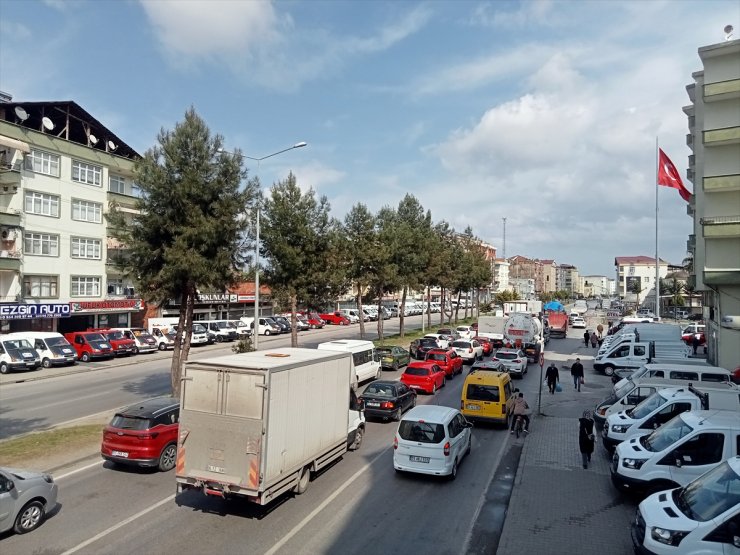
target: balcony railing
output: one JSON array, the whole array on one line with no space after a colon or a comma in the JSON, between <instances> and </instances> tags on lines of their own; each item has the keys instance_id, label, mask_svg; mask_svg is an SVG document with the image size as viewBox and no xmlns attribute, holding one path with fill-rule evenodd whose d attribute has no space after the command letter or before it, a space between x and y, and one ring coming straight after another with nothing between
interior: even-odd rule
<instances>
[{"instance_id":1,"label":"balcony railing","mask_svg":"<svg viewBox=\"0 0 740 555\"><path fill-rule=\"evenodd\" d=\"M19 250L0 250L0 258L7 258L18 259L22 258L22 252Z\"/></svg>"}]
</instances>

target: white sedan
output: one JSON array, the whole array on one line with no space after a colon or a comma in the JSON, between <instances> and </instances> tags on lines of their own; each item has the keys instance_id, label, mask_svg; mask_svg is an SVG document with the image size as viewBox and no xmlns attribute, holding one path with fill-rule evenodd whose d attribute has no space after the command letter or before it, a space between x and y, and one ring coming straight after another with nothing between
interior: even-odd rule
<instances>
[{"instance_id":1,"label":"white sedan","mask_svg":"<svg viewBox=\"0 0 740 555\"><path fill-rule=\"evenodd\" d=\"M581 328L585 329L586 328L586 324L585 320L581 317L576 317L572 319L571 327L576 328Z\"/></svg>"},{"instance_id":2,"label":"white sedan","mask_svg":"<svg viewBox=\"0 0 740 555\"><path fill-rule=\"evenodd\" d=\"M449 336L442 334L428 334L423 337L431 338L436 340L440 348L445 349L449 349L450 341Z\"/></svg>"}]
</instances>

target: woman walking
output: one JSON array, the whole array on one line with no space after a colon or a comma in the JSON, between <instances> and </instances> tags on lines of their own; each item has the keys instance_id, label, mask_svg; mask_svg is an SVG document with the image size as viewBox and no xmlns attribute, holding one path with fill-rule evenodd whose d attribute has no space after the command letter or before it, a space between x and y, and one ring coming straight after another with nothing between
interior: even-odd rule
<instances>
[{"instance_id":1,"label":"woman walking","mask_svg":"<svg viewBox=\"0 0 740 555\"><path fill-rule=\"evenodd\" d=\"M584 469L588 469L588 464L591 460L591 455L594 450L595 439L594 430L594 422L591 411L587 410L583 412L582 416L579 420L579 447L582 457L582 464Z\"/></svg>"}]
</instances>

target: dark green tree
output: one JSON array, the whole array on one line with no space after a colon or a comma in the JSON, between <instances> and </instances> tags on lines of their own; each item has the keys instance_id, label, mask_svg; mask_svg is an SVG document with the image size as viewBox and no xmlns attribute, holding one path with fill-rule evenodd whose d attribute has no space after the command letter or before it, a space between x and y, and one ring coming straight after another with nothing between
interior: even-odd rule
<instances>
[{"instance_id":1,"label":"dark green tree","mask_svg":"<svg viewBox=\"0 0 740 555\"><path fill-rule=\"evenodd\" d=\"M393 255L397 248L396 222L397 214L393 208L386 206L379 210L375 218L376 222L377 249L373 251L374 257L372 264L374 271L370 277L369 286L369 293L378 299L378 312L381 313L383 297L390 292L397 291L401 283L396 259ZM383 329L384 322L383 318L379 317L377 323L378 336L381 342L384 336Z\"/></svg>"},{"instance_id":2,"label":"dark green tree","mask_svg":"<svg viewBox=\"0 0 740 555\"><path fill-rule=\"evenodd\" d=\"M189 354L194 300L198 290L221 291L238 280L244 260L242 248L248 221L242 215L250 212L257 195L257 185L253 182L245 182L248 172L242 167L243 159L240 153L230 154L222 153L223 138L219 135L212 135L204 120L191 107L174 130L160 130L158 144L149 149L135 165L134 178L142 194L136 205L140 213L132 215L124 213L114 204L106 217L112 234L125 245L126 255L119 260L120 268L131 277L146 302L161 306L169 300L180 300L179 323L171 366L172 393L179 396L182 367Z\"/></svg>"}]
</instances>

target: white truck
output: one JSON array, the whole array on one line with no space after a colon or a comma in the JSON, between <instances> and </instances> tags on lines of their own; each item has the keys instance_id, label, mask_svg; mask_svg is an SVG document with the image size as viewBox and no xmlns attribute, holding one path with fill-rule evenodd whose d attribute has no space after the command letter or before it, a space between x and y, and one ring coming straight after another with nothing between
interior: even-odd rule
<instances>
[{"instance_id":1,"label":"white truck","mask_svg":"<svg viewBox=\"0 0 740 555\"><path fill-rule=\"evenodd\" d=\"M515 313L527 313L535 315L542 313L543 301L535 300L520 300L518 301L512 301L504 302L504 314L509 315Z\"/></svg>"},{"instance_id":2,"label":"white truck","mask_svg":"<svg viewBox=\"0 0 740 555\"><path fill-rule=\"evenodd\" d=\"M690 348L680 343L665 343L652 341L646 342L632 342L615 343L607 352L598 354L593 360L594 371L603 373L607 376L612 376L617 369L638 369L655 358L674 359L678 365L681 360L686 360L690 352Z\"/></svg>"},{"instance_id":3,"label":"white truck","mask_svg":"<svg viewBox=\"0 0 740 555\"><path fill-rule=\"evenodd\" d=\"M582 317L588 310L588 305L586 300L580 299L582 300L576 300L571 312L575 312Z\"/></svg>"},{"instance_id":4,"label":"white truck","mask_svg":"<svg viewBox=\"0 0 740 555\"><path fill-rule=\"evenodd\" d=\"M179 317L163 317L161 318L149 318L147 323L149 331L157 342L159 350L165 350L170 348L174 348L174 334L176 334L179 321ZM207 344L209 340L207 330L199 323L193 322L191 338L191 345Z\"/></svg>"},{"instance_id":5,"label":"white truck","mask_svg":"<svg viewBox=\"0 0 740 555\"><path fill-rule=\"evenodd\" d=\"M186 362L182 380L178 454L176 468L177 492L195 488L208 495L225 498L238 497L263 505L290 491L300 494L306 491L313 474L330 465L346 453L359 447L365 430L365 421L352 386L353 378L352 356L349 352L299 348L280 348L268 350Z\"/></svg>"},{"instance_id":6,"label":"white truck","mask_svg":"<svg viewBox=\"0 0 740 555\"><path fill-rule=\"evenodd\" d=\"M511 345L512 347L519 348L525 353L529 362L533 362L537 361L544 345L542 324L539 319L528 313L513 313L505 320L503 333L505 345Z\"/></svg>"}]
</instances>

